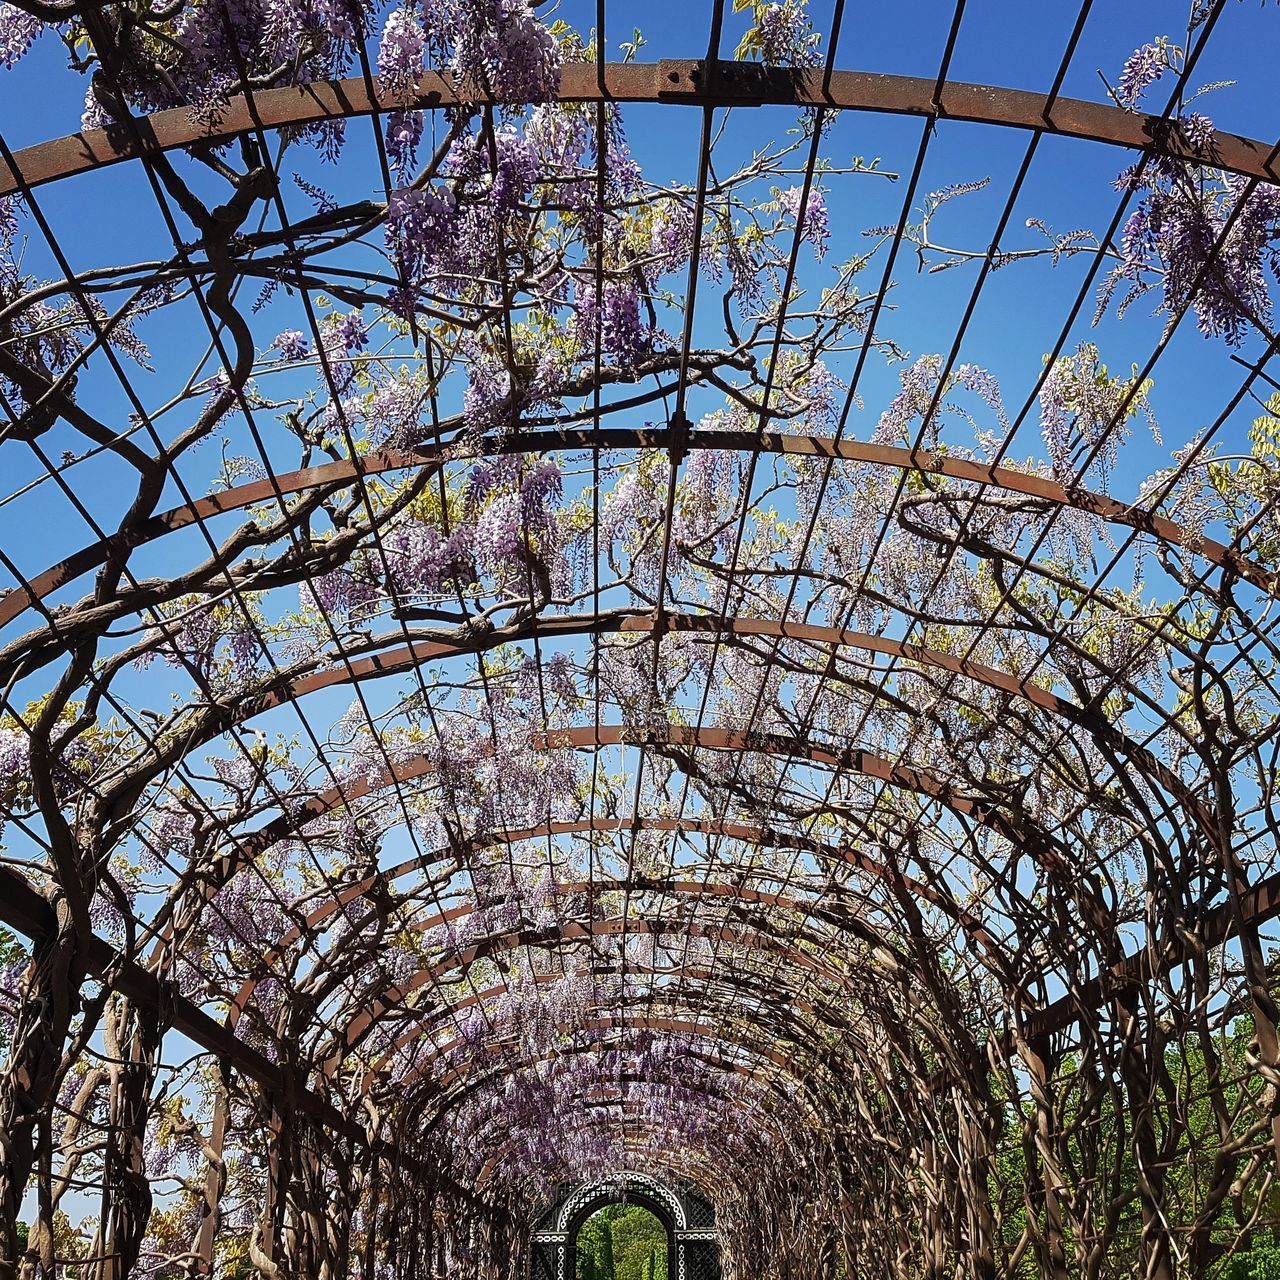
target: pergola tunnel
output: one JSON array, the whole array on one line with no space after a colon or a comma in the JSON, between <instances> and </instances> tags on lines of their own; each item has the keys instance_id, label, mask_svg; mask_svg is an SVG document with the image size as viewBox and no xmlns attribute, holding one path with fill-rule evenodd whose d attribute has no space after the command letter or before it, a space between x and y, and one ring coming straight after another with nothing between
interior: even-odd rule
<instances>
[{"instance_id":1,"label":"pergola tunnel","mask_svg":"<svg viewBox=\"0 0 1280 1280\"><path fill-rule=\"evenodd\" d=\"M1280 1275L1280 329L1280 125L1274 95L1277 3L923 0L908 10L817 0L0 0L0 1280L1263 1280Z\"/></svg>"}]
</instances>

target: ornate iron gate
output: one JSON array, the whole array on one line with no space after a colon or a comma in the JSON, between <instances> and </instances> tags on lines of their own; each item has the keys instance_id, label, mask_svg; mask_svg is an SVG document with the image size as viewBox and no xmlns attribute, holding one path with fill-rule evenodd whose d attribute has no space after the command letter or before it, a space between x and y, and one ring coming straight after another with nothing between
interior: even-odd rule
<instances>
[{"instance_id":1,"label":"ornate iron gate","mask_svg":"<svg viewBox=\"0 0 1280 1280\"><path fill-rule=\"evenodd\" d=\"M669 1241L669 1280L720 1280L719 1249L714 1207L698 1193L639 1174L629 1174L617 1179L566 1185L559 1190L534 1233L529 1280L574 1280L577 1234L583 1224L599 1209L622 1201L639 1204L650 1210L667 1229Z\"/></svg>"}]
</instances>

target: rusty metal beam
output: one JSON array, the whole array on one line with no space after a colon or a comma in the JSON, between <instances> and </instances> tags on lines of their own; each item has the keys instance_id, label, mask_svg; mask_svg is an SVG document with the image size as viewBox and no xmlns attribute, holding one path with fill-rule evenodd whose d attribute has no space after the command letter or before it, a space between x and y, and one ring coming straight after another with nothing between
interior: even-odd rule
<instances>
[{"instance_id":1,"label":"rusty metal beam","mask_svg":"<svg viewBox=\"0 0 1280 1280\"><path fill-rule=\"evenodd\" d=\"M94 935L82 942L88 971L134 1001L164 1012L168 1024L220 1060L228 1061L247 1078L269 1090L284 1093L287 1073L235 1037L232 1028L218 1023L171 987ZM1171 972L1187 959L1185 948L1180 945L1171 948L1154 964L1145 949L1129 956L1106 977L1090 980L1074 996L1065 996L1027 1019L1019 1029L1021 1037L1031 1042L1076 1023L1081 1008L1097 1007L1105 998L1106 986L1117 981L1144 982ZM53 910L44 897L12 869L0 867L0 921L33 941L46 938L57 928ZM1280 916L1280 875L1279 871L1252 887L1241 899L1241 920L1246 927L1257 926ZM290 1092L297 1106L336 1131L366 1141L366 1132L309 1089L295 1085ZM1236 924L1228 905L1222 903L1206 912L1201 936L1207 947L1220 946L1236 935ZM1007 1047L1011 1041L1010 1032L1002 1037Z\"/></svg>"},{"instance_id":2,"label":"rusty metal beam","mask_svg":"<svg viewBox=\"0 0 1280 1280\"><path fill-rule=\"evenodd\" d=\"M859 649L947 672L1023 700L1087 730L1133 761L1182 805L1211 842L1217 841L1217 825L1213 813L1192 794L1184 782L1148 749L1128 737L1107 720L1039 684L976 661L882 635L800 622L694 614L663 614L663 629L676 632L800 641L808 644ZM352 681L403 673L426 661L480 652L525 638L545 640L561 636L652 633L655 627L652 615L611 613L604 615L566 615L534 618L517 634L506 628L458 642L422 641L378 652L292 680L281 689L256 697L245 720L320 690Z\"/></svg>"},{"instance_id":3,"label":"rusty metal beam","mask_svg":"<svg viewBox=\"0 0 1280 1280\"><path fill-rule=\"evenodd\" d=\"M609 64L601 77L595 64L571 63L562 70L559 99L570 102L658 103L724 107L803 106L958 120L1058 135L1133 150L1148 150L1211 163L1232 172L1270 182L1280 181L1271 161L1272 145L1224 132L1217 133L1210 152L1196 151L1175 124L1105 104L992 86L953 82L944 84L939 94L934 79L845 71L833 71L825 88L823 71L795 71L742 63L672 60L648 64ZM406 99L379 92L373 83L359 77L274 89L254 94L252 109L244 97L233 97L213 119L198 119L186 107L162 111L125 126L80 132L20 150L0 171L0 196L130 159L207 142L222 142L256 131L258 121L269 130L410 107L431 111L458 104L483 105L495 100L473 86L458 87L451 77L430 72L420 78L415 95Z\"/></svg>"},{"instance_id":4,"label":"rusty metal beam","mask_svg":"<svg viewBox=\"0 0 1280 1280\"><path fill-rule=\"evenodd\" d=\"M361 477L501 454L540 453L557 449L668 449L672 443L670 430L610 428L597 431L567 430L514 433L500 439L484 438L471 450L450 444L411 451L376 450L358 459L329 463L239 485L158 514L124 535L114 535L84 547L30 579L30 590L21 586L0 597L0 627L8 623L60 587L102 565L112 555L147 544L197 522L286 495L352 483ZM1280 575L1216 540L1191 534L1167 517L1080 487L1068 488L1043 476L923 450L822 437L766 432L694 431L682 441L686 448L824 458L947 477L1083 511L1113 524L1129 527L1194 553L1280 599Z\"/></svg>"},{"instance_id":5,"label":"rusty metal beam","mask_svg":"<svg viewBox=\"0 0 1280 1280\"><path fill-rule=\"evenodd\" d=\"M596 723L533 735L534 749L593 750L608 746L756 752L806 761L814 765L869 778L918 794L989 829L1040 860L1050 871L1063 872L1058 853L1027 840L1020 826L983 798L965 793L932 772L897 763L860 748L840 748L775 734L757 734L735 729L674 724L636 727ZM380 788L431 776L436 771L433 761L424 754L397 762L391 772L375 780L364 778L320 792L292 813L284 814L238 840L212 871L206 886L210 896L242 866L279 841L291 837L303 826Z\"/></svg>"},{"instance_id":6,"label":"rusty metal beam","mask_svg":"<svg viewBox=\"0 0 1280 1280\"><path fill-rule=\"evenodd\" d=\"M387 1013L404 1007L406 998L424 987L436 985L451 974L463 974L475 962L523 947L550 944L561 945L601 938L675 934L772 954L838 986L847 986L849 975L814 955L758 929L728 924L699 924L687 922L669 926L637 916L570 921L548 929L512 929L479 940L451 955L447 961L421 969L393 985L385 997L378 998L369 1008L360 1011L342 1031L342 1042L319 1068L322 1075L331 1079L363 1036ZM421 923L423 928L442 922L451 912ZM685 890L693 894L699 886L691 883ZM458 914L465 916L472 909L466 908Z\"/></svg>"},{"instance_id":7,"label":"rusty metal beam","mask_svg":"<svg viewBox=\"0 0 1280 1280\"><path fill-rule=\"evenodd\" d=\"M576 821L551 821L524 828L488 832L408 860L349 885L307 915L304 921L287 931L263 956L263 967L271 966L310 931L317 930L346 906L364 896L376 884L389 884L405 875L493 845L512 844L558 836L640 830L727 837L767 848L784 848L842 862L883 883L929 902L958 923L973 943L985 951L999 952L999 945L979 919L932 886L848 846L836 846L783 830L724 820L638 816ZM227 1017L233 1027L260 979L249 978L232 1001ZM459 918L466 910L459 908L446 914L449 919ZM429 923L443 921L439 916Z\"/></svg>"},{"instance_id":8,"label":"rusty metal beam","mask_svg":"<svg viewBox=\"0 0 1280 1280\"><path fill-rule=\"evenodd\" d=\"M708 984L723 977L710 969L683 965L661 969L629 964L617 971L632 974L690 979ZM476 1056L498 1060L508 1049L519 1047L519 1032L509 1031L505 1034L489 1036ZM454 1014L505 994L510 988L504 983L472 994L450 1005L447 1012ZM443 1056L461 1047L462 1041L456 1038L438 1046L421 1062L416 1062L406 1084L411 1083ZM371 1089L379 1072L388 1065L395 1049L406 1042L402 1037L365 1073L361 1083L362 1093ZM441 1091L476 1068L473 1060L466 1066L453 1066L438 1079L437 1086ZM772 1082L773 1077L755 1071L740 1063L734 1064L717 1056L718 1065L766 1083ZM535 987L562 981L561 974L532 974ZM816 1014L815 1006L798 998L792 1003L803 1013ZM595 1017L587 1017L580 1025L587 1030L599 1029L595 1024L599 1016L598 1009ZM541 1055L523 1061L521 1065L532 1065L552 1059L553 1055ZM631 1003L648 1002L649 995L631 996ZM583 1049L579 1047L563 1050L567 1053L582 1053ZM791 1063L788 1058L782 1065L784 1075ZM558 1024L558 1029L565 1031L572 1029L566 1024ZM764 992L763 984L754 984L757 991ZM745 1051L754 1054L756 1050L748 1047Z\"/></svg>"},{"instance_id":9,"label":"rusty metal beam","mask_svg":"<svg viewBox=\"0 0 1280 1280\"><path fill-rule=\"evenodd\" d=\"M1179 967L1188 959L1189 950L1179 938L1155 961L1145 948L1128 956L1106 974L1098 976L1083 984L1077 993L1063 996L1025 1020L1019 1031L1025 1040L1032 1042L1067 1028L1077 1021L1079 1008L1099 1008L1117 985L1142 985L1152 982ZM1275 873L1241 894L1241 923L1248 929L1280 916L1280 873ZM1221 903L1207 911L1202 918L1200 938L1207 949L1219 947L1238 934L1230 903ZM1010 1034L1006 1032L1004 1040L1007 1047L1010 1042Z\"/></svg>"}]
</instances>

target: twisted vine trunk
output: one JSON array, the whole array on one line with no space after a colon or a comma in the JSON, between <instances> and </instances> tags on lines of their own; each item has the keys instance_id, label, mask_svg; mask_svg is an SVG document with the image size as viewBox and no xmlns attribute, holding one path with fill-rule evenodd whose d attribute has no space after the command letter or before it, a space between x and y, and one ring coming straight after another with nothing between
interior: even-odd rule
<instances>
[{"instance_id":1,"label":"twisted vine trunk","mask_svg":"<svg viewBox=\"0 0 1280 1280\"><path fill-rule=\"evenodd\" d=\"M18 1230L22 1203L41 1148L47 1149L51 1139L52 1107L63 1073L62 1056L74 1019L80 1010L80 992L87 975L81 959L78 934L65 901L55 906L56 931L36 941L13 1031L10 1051L0 1082L0 1280L28 1279L33 1273L37 1252L50 1253L51 1224L39 1222L30 1234L25 1251Z\"/></svg>"}]
</instances>

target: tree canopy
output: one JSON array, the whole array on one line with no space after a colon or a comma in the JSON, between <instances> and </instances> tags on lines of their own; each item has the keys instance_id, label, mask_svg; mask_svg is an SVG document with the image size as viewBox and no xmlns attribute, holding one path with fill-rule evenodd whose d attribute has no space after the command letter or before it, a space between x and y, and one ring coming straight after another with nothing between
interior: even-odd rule
<instances>
[{"instance_id":1,"label":"tree canopy","mask_svg":"<svg viewBox=\"0 0 1280 1280\"><path fill-rule=\"evenodd\" d=\"M599 1210L584 1223L577 1238L577 1280L668 1280L668 1244L666 1230L654 1214L643 1206L618 1204Z\"/></svg>"}]
</instances>

